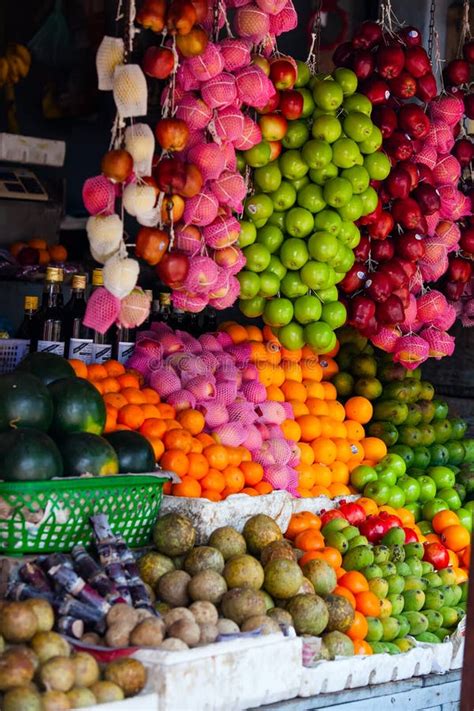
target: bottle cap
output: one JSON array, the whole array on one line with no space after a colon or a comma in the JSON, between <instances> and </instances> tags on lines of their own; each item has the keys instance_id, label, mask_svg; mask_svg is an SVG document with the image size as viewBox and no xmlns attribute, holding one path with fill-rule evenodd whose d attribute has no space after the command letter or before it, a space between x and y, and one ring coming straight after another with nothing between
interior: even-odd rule
<instances>
[{"instance_id":1,"label":"bottle cap","mask_svg":"<svg viewBox=\"0 0 474 711\"><path fill-rule=\"evenodd\" d=\"M159 298L160 304L163 305L170 305L171 303L171 295L166 292L162 292L164 293L160 293Z\"/></svg>"},{"instance_id":2,"label":"bottle cap","mask_svg":"<svg viewBox=\"0 0 474 711\"><path fill-rule=\"evenodd\" d=\"M46 282L63 282L63 270L59 268L55 267L48 266L46 272Z\"/></svg>"},{"instance_id":3,"label":"bottle cap","mask_svg":"<svg viewBox=\"0 0 474 711\"><path fill-rule=\"evenodd\" d=\"M72 289L84 289L86 288L87 280L85 275L74 275L72 281Z\"/></svg>"},{"instance_id":4,"label":"bottle cap","mask_svg":"<svg viewBox=\"0 0 474 711\"><path fill-rule=\"evenodd\" d=\"M103 284L103 272L102 268L97 268L93 270L92 281L92 285L95 286L102 286Z\"/></svg>"},{"instance_id":5,"label":"bottle cap","mask_svg":"<svg viewBox=\"0 0 474 711\"><path fill-rule=\"evenodd\" d=\"M24 310L37 310L38 308L38 297L36 296L25 296L24 301Z\"/></svg>"}]
</instances>

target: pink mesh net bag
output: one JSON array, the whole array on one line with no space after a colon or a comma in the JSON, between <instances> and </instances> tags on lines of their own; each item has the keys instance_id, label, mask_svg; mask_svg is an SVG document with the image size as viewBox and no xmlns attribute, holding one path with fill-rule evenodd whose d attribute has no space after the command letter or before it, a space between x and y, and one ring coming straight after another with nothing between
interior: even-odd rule
<instances>
[{"instance_id":1,"label":"pink mesh net bag","mask_svg":"<svg viewBox=\"0 0 474 711\"><path fill-rule=\"evenodd\" d=\"M429 349L429 356L439 360L446 356L450 356L453 354L455 347L455 338L444 331L433 328L426 328L419 335L428 343Z\"/></svg>"},{"instance_id":2,"label":"pink mesh net bag","mask_svg":"<svg viewBox=\"0 0 474 711\"><path fill-rule=\"evenodd\" d=\"M235 8L242 7L251 3L253 1L251 0L224 0L227 7L231 8Z\"/></svg>"},{"instance_id":3,"label":"pink mesh net bag","mask_svg":"<svg viewBox=\"0 0 474 711\"><path fill-rule=\"evenodd\" d=\"M209 33L214 30L214 9L212 3L208 3L208 10L207 15L203 22L201 23L204 29ZM222 4L219 9L218 20L218 29L220 30L225 26L226 19L225 9Z\"/></svg>"},{"instance_id":4,"label":"pink mesh net bag","mask_svg":"<svg viewBox=\"0 0 474 711\"><path fill-rule=\"evenodd\" d=\"M243 201L247 193L247 188L243 176L239 173L228 171L223 171L219 178L211 182L211 190L215 194L221 205L229 206L234 210L241 213L243 209Z\"/></svg>"},{"instance_id":5,"label":"pink mesh net bag","mask_svg":"<svg viewBox=\"0 0 474 711\"><path fill-rule=\"evenodd\" d=\"M199 340L203 348L207 351L214 353L218 352L222 350L222 346L214 335L210 333L205 333L200 335L198 340Z\"/></svg>"},{"instance_id":6,"label":"pink mesh net bag","mask_svg":"<svg viewBox=\"0 0 474 711\"><path fill-rule=\"evenodd\" d=\"M237 274L246 265L246 259L241 249L232 244L231 246L225 248L214 252L213 257L218 265L225 269L228 276Z\"/></svg>"},{"instance_id":7,"label":"pink mesh net bag","mask_svg":"<svg viewBox=\"0 0 474 711\"><path fill-rule=\"evenodd\" d=\"M149 356L136 347L130 357L127 361L127 367L141 373L144 377L147 382L151 372L149 366Z\"/></svg>"},{"instance_id":8,"label":"pink mesh net bag","mask_svg":"<svg viewBox=\"0 0 474 711\"><path fill-rule=\"evenodd\" d=\"M115 323L119 315L121 306L121 301L103 287L99 287L93 291L87 303L84 319L84 325L103 334Z\"/></svg>"},{"instance_id":9,"label":"pink mesh net bag","mask_svg":"<svg viewBox=\"0 0 474 711\"><path fill-rule=\"evenodd\" d=\"M266 467L263 479L272 485L275 490L285 490L288 486L290 482L290 475L287 467L280 464L274 464Z\"/></svg>"},{"instance_id":10,"label":"pink mesh net bag","mask_svg":"<svg viewBox=\"0 0 474 711\"><path fill-rule=\"evenodd\" d=\"M460 229L456 223L451 221L443 220L438 223L433 240L436 239L444 245L448 250L458 245L461 235Z\"/></svg>"},{"instance_id":11,"label":"pink mesh net bag","mask_svg":"<svg viewBox=\"0 0 474 711\"><path fill-rule=\"evenodd\" d=\"M182 340L172 331L166 333L162 333L160 337L160 341L163 351L164 356L167 357L175 353L184 352L184 346Z\"/></svg>"},{"instance_id":12,"label":"pink mesh net bag","mask_svg":"<svg viewBox=\"0 0 474 711\"><path fill-rule=\"evenodd\" d=\"M227 106L218 110L214 120L217 135L221 140L230 141L236 140L242 133L244 126L244 115L236 106Z\"/></svg>"},{"instance_id":13,"label":"pink mesh net bag","mask_svg":"<svg viewBox=\"0 0 474 711\"><path fill-rule=\"evenodd\" d=\"M229 380L237 382L239 373L232 359L228 362L220 363L219 351L214 351L214 355L215 355L217 359L219 364L217 369L215 372L216 382L218 383L223 382Z\"/></svg>"},{"instance_id":14,"label":"pink mesh net bag","mask_svg":"<svg viewBox=\"0 0 474 711\"><path fill-rule=\"evenodd\" d=\"M237 94L242 103L255 108L262 108L266 106L268 102L275 92L273 84L260 67L252 65L237 71L236 77Z\"/></svg>"},{"instance_id":15,"label":"pink mesh net bag","mask_svg":"<svg viewBox=\"0 0 474 711\"><path fill-rule=\"evenodd\" d=\"M448 183L456 186L461 176L461 166L458 160L453 155L445 155L438 158L438 162L433 169L433 174L436 185L443 185Z\"/></svg>"},{"instance_id":16,"label":"pink mesh net bag","mask_svg":"<svg viewBox=\"0 0 474 711\"><path fill-rule=\"evenodd\" d=\"M246 438L243 443L243 446L253 452L258 450L262 445L263 441L260 433L258 429L253 425L247 425L247 434Z\"/></svg>"},{"instance_id":17,"label":"pink mesh net bag","mask_svg":"<svg viewBox=\"0 0 474 711\"><path fill-rule=\"evenodd\" d=\"M226 295L222 297L210 299L209 303L213 307L218 310L223 310L233 305L237 299L240 293L240 284L238 280L232 275L229 280L229 288Z\"/></svg>"},{"instance_id":18,"label":"pink mesh net bag","mask_svg":"<svg viewBox=\"0 0 474 711\"><path fill-rule=\"evenodd\" d=\"M256 418L253 404L245 401L239 402L234 402L237 395L237 390L232 403L228 405L229 420L232 421L240 422L249 424L254 422Z\"/></svg>"},{"instance_id":19,"label":"pink mesh net bag","mask_svg":"<svg viewBox=\"0 0 474 711\"><path fill-rule=\"evenodd\" d=\"M260 403L264 403L267 397L266 390L265 386L261 383L254 381L249 381L242 384L242 392L245 397L248 401L256 404Z\"/></svg>"},{"instance_id":20,"label":"pink mesh net bag","mask_svg":"<svg viewBox=\"0 0 474 711\"><path fill-rule=\"evenodd\" d=\"M208 294L211 288L216 281L218 276L218 269L216 264L210 257L204 256L199 256L191 260L187 276L184 283L185 288L189 291L199 293Z\"/></svg>"},{"instance_id":21,"label":"pink mesh net bag","mask_svg":"<svg viewBox=\"0 0 474 711\"><path fill-rule=\"evenodd\" d=\"M238 9L235 14L233 24L234 29L237 35L244 38L249 38L252 42L257 43L261 41L270 31L270 22L268 14L259 8L258 5L252 3Z\"/></svg>"},{"instance_id":22,"label":"pink mesh net bag","mask_svg":"<svg viewBox=\"0 0 474 711\"><path fill-rule=\"evenodd\" d=\"M215 399L216 389L216 384L214 376L209 373L205 375L197 376L186 383L186 389L193 393L199 403L200 402Z\"/></svg>"},{"instance_id":23,"label":"pink mesh net bag","mask_svg":"<svg viewBox=\"0 0 474 711\"><path fill-rule=\"evenodd\" d=\"M201 82L207 81L221 73L224 67L224 61L218 46L211 42L209 42L204 52L197 56L190 58L186 62L192 75Z\"/></svg>"},{"instance_id":24,"label":"pink mesh net bag","mask_svg":"<svg viewBox=\"0 0 474 711\"><path fill-rule=\"evenodd\" d=\"M279 36L296 28L298 23L298 16L292 1L289 0L281 11L276 15L270 15L270 33L276 36Z\"/></svg>"},{"instance_id":25,"label":"pink mesh net bag","mask_svg":"<svg viewBox=\"0 0 474 711\"><path fill-rule=\"evenodd\" d=\"M451 95L447 96L439 96L429 103L429 111L432 119L447 123L449 126L453 126L460 121L464 114L464 104L462 100L454 96Z\"/></svg>"},{"instance_id":26,"label":"pink mesh net bag","mask_svg":"<svg viewBox=\"0 0 474 711\"><path fill-rule=\"evenodd\" d=\"M204 180L214 180L220 176L224 169L225 158L219 146L215 143L204 143L194 146L189 152L188 157L191 162L194 163L201 173Z\"/></svg>"},{"instance_id":27,"label":"pink mesh net bag","mask_svg":"<svg viewBox=\"0 0 474 711\"><path fill-rule=\"evenodd\" d=\"M83 202L86 209L90 215L95 215L99 214L110 215L114 212L115 200L116 196L114 186L105 176L101 175L89 178L84 183L82 193Z\"/></svg>"},{"instance_id":28,"label":"pink mesh net bag","mask_svg":"<svg viewBox=\"0 0 474 711\"><path fill-rule=\"evenodd\" d=\"M197 339L201 348L202 354L201 352L200 358L201 362L205 365L208 371L212 373L215 373L219 365L218 361L212 352L204 351L201 341Z\"/></svg>"},{"instance_id":29,"label":"pink mesh net bag","mask_svg":"<svg viewBox=\"0 0 474 711\"><path fill-rule=\"evenodd\" d=\"M231 356L234 362L241 371L242 366L246 365L249 361L251 354L251 348L249 343L243 342L244 343L233 344L226 349L229 356ZM243 397L246 399L245 393L242 393Z\"/></svg>"},{"instance_id":30,"label":"pink mesh net bag","mask_svg":"<svg viewBox=\"0 0 474 711\"><path fill-rule=\"evenodd\" d=\"M418 298L417 305L417 316L418 320L424 323L430 323L440 316L444 314L448 306L448 303L444 294L436 290L431 290Z\"/></svg>"},{"instance_id":31,"label":"pink mesh net bag","mask_svg":"<svg viewBox=\"0 0 474 711\"><path fill-rule=\"evenodd\" d=\"M438 120L436 121L432 121L430 130L425 138L426 143L435 147L440 154L444 155L449 153L453 147L454 141L452 130L446 122Z\"/></svg>"},{"instance_id":32,"label":"pink mesh net bag","mask_svg":"<svg viewBox=\"0 0 474 711\"><path fill-rule=\"evenodd\" d=\"M455 221L470 213L470 202L454 185L446 184L447 185L442 185L437 188L441 203L440 214L442 218Z\"/></svg>"},{"instance_id":33,"label":"pink mesh net bag","mask_svg":"<svg viewBox=\"0 0 474 711\"><path fill-rule=\"evenodd\" d=\"M284 409L285 409L286 419L290 419L294 420L296 418L295 417L291 403L283 402L285 403L281 403Z\"/></svg>"},{"instance_id":34,"label":"pink mesh net bag","mask_svg":"<svg viewBox=\"0 0 474 711\"><path fill-rule=\"evenodd\" d=\"M181 389L169 395L167 399L167 403L173 406L177 412L190 409L194 409L196 403L196 399L194 395L189 391L185 389Z\"/></svg>"},{"instance_id":35,"label":"pink mesh net bag","mask_svg":"<svg viewBox=\"0 0 474 711\"><path fill-rule=\"evenodd\" d=\"M176 73L176 91L181 92L198 91L200 84L200 80L194 74L188 61L184 61L179 64ZM165 100L171 98L170 94L171 90L170 88L165 96ZM175 106L177 97L175 93ZM169 88L166 87L163 93ZM163 102L163 94L162 96L162 104Z\"/></svg>"},{"instance_id":36,"label":"pink mesh net bag","mask_svg":"<svg viewBox=\"0 0 474 711\"><path fill-rule=\"evenodd\" d=\"M191 149L200 144L206 143L207 141L204 131L200 130L190 132L189 136L185 151L183 153L183 157L188 155Z\"/></svg>"},{"instance_id":37,"label":"pink mesh net bag","mask_svg":"<svg viewBox=\"0 0 474 711\"><path fill-rule=\"evenodd\" d=\"M212 118L212 110L202 99L190 93L184 95L179 104L176 113L176 117L186 122L191 131L205 129L208 125Z\"/></svg>"},{"instance_id":38,"label":"pink mesh net bag","mask_svg":"<svg viewBox=\"0 0 474 711\"><path fill-rule=\"evenodd\" d=\"M409 370L413 370L426 361L429 356L429 346L426 340L417 335L407 335L401 337L396 344L393 353L393 358L394 362L400 362L403 366Z\"/></svg>"},{"instance_id":39,"label":"pink mesh net bag","mask_svg":"<svg viewBox=\"0 0 474 711\"><path fill-rule=\"evenodd\" d=\"M439 211L436 211L430 215L425 215L426 223L427 224L426 233L427 235L432 236L435 232L437 226L440 220L440 216Z\"/></svg>"},{"instance_id":40,"label":"pink mesh net bag","mask_svg":"<svg viewBox=\"0 0 474 711\"><path fill-rule=\"evenodd\" d=\"M239 447L245 440L247 434L246 429L241 423L235 422L229 422L216 427L213 434L219 443L228 446Z\"/></svg>"},{"instance_id":41,"label":"pink mesh net bag","mask_svg":"<svg viewBox=\"0 0 474 711\"><path fill-rule=\"evenodd\" d=\"M218 267L218 272L216 282L212 286L209 291L209 299L221 298L227 295L229 288L229 276L224 269Z\"/></svg>"},{"instance_id":42,"label":"pink mesh net bag","mask_svg":"<svg viewBox=\"0 0 474 711\"><path fill-rule=\"evenodd\" d=\"M233 75L227 72L223 72L205 82L201 85L201 91L204 101L213 109L217 109L229 106L234 103L237 98L237 93L236 82Z\"/></svg>"},{"instance_id":43,"label":"pink mesh net bag","mask_svg":"<svg viewBox=\"0 0 474 711\"><path fill-rule=\"evenodd\" d=\"M418 264L419 270L422 277L422 283L419 290L421 290L423 283L432 282L436 281L444 275L448 268L448 260L446 250L444 250L444 255L438 261L429 263L423 260L419 261Z\"/></svg>"},{"instance_id":44,"label":"pink mesh net bag","mask_svg":"<svg viewBox=\"0 0 474 711\"><path fill-rule=\"evenodd\" d=\"M181 390L181 383L179 378L173 369L170 367L161 366L163 367L156 368L150 376L150 386L158 393L161 398L166 398L174 392Z\"/></svg>"},{"instance_id":45,"label":"pink mesh net bag","mask_svg":"<svg viewBox=\"0 0 474 711\"><path fill-rule=\"evenodd\" d=\"M397 342L401 335L400 329L395 326L390 327L382 327L376 335L371 336L371 342L377 347L388 353L392 353L394 350ZM416 302L415 304L415 312L416 310Z\"/></svg>"},{"instance_id":46,"label":"pink mesh net bag","mask_svg":"<svg viewBox=\"0 0 474 711\"><path fill-rule=\"evenodd\" d=\"M241 229L240 224L236 218L223 215L218 215L214 221L209 225L203 228L203 234L206 244L213 249L222 249L235 243L238 239Z\"/></svg>"},{"instance_id":47,"label":"pink mesh net bag","mask_svg":"<svg viewBox=\"0 0 474 711\"><path fill-rule=\"evenodd\" d=\"M188 333L177 330L179 331L175 332L179 335L183 342L184 348L184 352L192 354L196 356L202 352L202 348L200 343L195 337Z\"/></svg>"},{"instance_id":48,"label":"pink mesh net bag","mask_svg":"<svg viewBox=\"0 0 474 711\"><path fill-rule=\"evenodd\" d=\"M421 163L427 165L432 170L436 164L437 160L437 150L432 145L428 145L424 142L415 157L417 163Z\"/></svg>"},{"instance_id":49,"label":"pink mesh net bag","mask_svg":"<svg viewBox=\"0 0 474 711\"><path fill-rule=\"evenodd\" d=\"M452 305L450 303L444 313L437 317L433 321L433 325L441 330L446 331L453 326L457 316L456 308Z\"/></svg>"},{"instance_id":50,"label":"pink mesh net bag","mask_svg":"<svg viewBox=\"0 0 474 711\"><path fill-rule=\"evenodd\" d=\"M287 4L287 0L256 0L257 6L265 12L271 15L276 15L280 13L284 9Z\"/></svg>"},{"instance_id":51,"label":"pink mesh net bag","mask_svg":"<svg viewBox=\"0 0 474 711\"><path fill-rule=\"evenodd\" d=\"M140 326L146 319L150 312L150 301L148 297L141 288L136 288L122 300L118 320L121 325L128 328L134 328Z\"/></svg>"},{"instance_id":52,"label":"pink mesh net bag","mask_svg":"<svg viewBox=\"0 0 474 711\"><path fill-rule=\"evenodd\" d=\"M250 363L243 369L242 374L242 382L248 381L259 380L259 373L258 369L256 365L252 363Z\"/></svg>"},{"instance_id":53,"label":"pink mesh net bag","mask_svg":"<svg viewBox=\"0 0 474 711\"><path fill-rule=\"evenodd\" d=\"M405 318L403 322L399 325L401 329L404 333L408 332L411 330L415 330L413 327L416 322L417 318L417 300L414 294L412 292L409 297L409 301L408 305L405 309Z\"/></svg>"},{"instance_id":54,"label":"pink mesh net bag","mask_svg":"<svg viewBox=\"0 0 474 711\"><path fill-rule=\"evenodd\" d=\"M235 71L250 64L251 42L247 40L241 39L228 38L221 41L218 45L224 62L224 68L228 71Z\"/></svg>"},{"instance_id":55,"label":"pink mesh net bag","mask_svg":"<svg viewBox=\"0 0 474 711\"><path fill-rule=\"evenodd\" d=\"M204 190L194 197L187 200L183 216L185 224L193 224L199 226L205 226L213 222L217 215L219 206L217 199L211 191L205 188Z\"/></svg>"},{"instance_id":56,"label":"pink mesh net bag","mask_svg":"<svg viewBox=\"0 0 474 711\"><path fill-rule=\"evenodd\" d=\"M197 402L196 408L204 415L206 426L209 430L213 431L217 427L228 422L228 415L226 407L222 404L215 401L207 401L205 402Z\"/></svg>"},{"instance_id":57,"label":"pink mesh net bag","mask_svg":"<svg viewBox=\"0 0 474 711\"><path fill-rule=\"evenodd\" d=\"M173 291L171 296L174 307L180 310L192 313L199 313L205 309L209 302L206 296L203 295L191 294L184 292Z\"/></svg>"},{"instance_id":58,"label":"pink mesh net bag","mask_svg":"<svg viewBox=\"0 0 474 711\"><path fill-rule=\"evenodd\" d=\"M255 409L259 418L268 423L279 425L286 419L285 411L281 404L281 403L273 401L263 401L258 404Z\"/></svg>"},{"instance_id":59,"label":"pink mesh net bag","mask_svg":"<svg viewBox=\"0 0 474 711\"><path fill-rule=\"evenodd\" d=\"M180 84L176 83L174 89L169 85L164 88L161 95L160 100L160 105L162 106L171 105L172 96L174 99L174 105L176 106L179 102L186 92L191 90L195 87L196 91L199 87L199 83L193 77L193 82L198 86L190 86L186 89Z\"/></svg>"},{"instance_id":60,"label":"pink mesh net bag","mask_svg":"<svg viewBox=\"0 0 474 711\"><path fill-rule=\"evenodd\" d=\"M240 138L233 142L235 149L243 151L249 149L258 144L262 140L262 136L260 128L250 117L245 116L244 121L244 129Z\"/></svg>"},{"instance_id":61,"label":"pink mesh net bag","mask_svg":"<svg viewBox=\"0 0 474 711\"><path fill-rule=\"evenodd\" d=\"M282 465L287 465L291 459L292 455L292 450L290 446L286 440L282 436L279 438L270 438L268 441L270 451L274 458L276 462Z\"/></svg>"},{"instance_id":62,"label":"pink mesh net bag","mask_svg":"<svg viewBox=\"0 0 474 711\"><path fill-rule=\"evenodd\" d=\"M190 256L194 256L198 254L203 244L202 235L195 227L187 225L179 228L176 232L174 245L177 250L181 251Z\"/></svg>"},{"instance_id":63,"label":"pink mesh net bag","mask_svg":"<svg viewBox=\"0 0 474 711\"><path fill-rule=\"evenodd\" d=\"M226 349L234 344L230 336L226 332L222 331L217 334L216 338L225 350ZM228 353L223 353L218 356L220 364L230 363L234 363L232 358Z\"/></svg>"},{"instance_id":64,"label":"pink mesh net bag","mask_svg":"<svg viewBox=\"0 0 474 711\"><path fill-rule=\"evenodd\" d=\"M222 144L221 149L223 153L225 162L224 163L224 170L232 172L236 171L237 167L237 161L235 149L232 143L228 142ZM245 120L244 122L244 128L245 126Z\"/></svg>"},{"instance_id":65,"label":"pink mesh net bag","mask_svg":"<svg viewBox=\"0 0 474 711\"><path fill-rule=\"evenodd\" d=\"M435 264L443 259L447 253L447 248L443 241L435 235L432 237L428 237L423 240L423 244L425 248L425 253L422 261L428 264Z\"/></svg>"}]
</instances>

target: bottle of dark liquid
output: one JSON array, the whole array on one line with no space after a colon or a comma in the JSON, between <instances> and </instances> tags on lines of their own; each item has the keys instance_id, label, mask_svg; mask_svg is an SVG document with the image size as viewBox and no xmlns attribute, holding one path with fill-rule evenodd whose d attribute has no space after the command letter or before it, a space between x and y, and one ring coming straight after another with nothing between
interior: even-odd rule
<instances>
[{"instance_id":1,"label":"bottle of dark liquid","mask_svg":"<svg viewBox=\"0 0 474 711\"><path fill-rule=\"evenodd\" d=\"M209 306L204 310L203 317L202 332L207 333L214 333L217 329L217 317L216 310Z\"/></svg>"},{"instance_id":2,"label":"bottle of dark liquid","mask_svg":"<svg viewBox=\"0 0 474 711\"><path fill-rule=\"evenodd\" d=\"M42 300L42 304L37 316L38 330L38 337L37 350L56 354L65 357L65 329L63 307L63 295L62 291L63 273L62 269L54 267L47 267L45 282Z\"/></svg>"},{"instance_id":3,"label":"bottle of dark liquid","mask_svg":"<svg viewBox=\"0 0 474 711\"><path fill-rule=\"evenodd\" d=\"M72 292L71 297L64 309L66 336L66 350L69 358L73 358L81 360L87 363L92 363L92 331L87 327L83 323L86 307L85 293L86 285L86 275L75 275L72 280Z\"/></svg>"},{"instance_id":4,"label":"bottle of dark liquid","mask_svg":"<svg viewBox=\"0 0 474 711\"><path fill-rule=\"evenodd\" d=\"M171 301L171 297L170 293L166 292L162 292L159 294L158 311L158 316L157 320L163 323L165 323L171 326L173 313Z\"/></svg>"},{"instance_id":5,"label":"bottle of dark liquid","mask_svg":"<svg viewBox=\"0 0 474 711\"><path fill-rule=\"evenodd\" d=\"M38 337L37 321L36 316L38 310L39 300L37 296L25 296L24 303L24 318L16 334L16 338L29 341L30 352L36 350Z\"/></svg>"},{"instance_id":6,"label":"bottle of dark liquid","mask_svg":"<svg viewBox=\"0 0 474 711\"><path fill-rule=\"evenodd\" d=\"M112 358L112 339L113 327L106 332L102 334L97 331L92 331L92 362L97 363L102 363ZM103 286L103 272L102 268L93 269L92 280L92 291Z\"/></svg>"},{"instance_id":7,"label":"bottle of dark liquid","mask_svg":"<svg viewBox=\"0 0 474 711\"><path fill-rule=\"evenodd\" d=\"M187 326L187 330L192 336L197 337L202 334L201 319L201 314L197 313L189 313L187 320L188 321Z\"/></svg>"},{"instance_id":8,"label":"bottle of dark liquid","mask_svg":"<svg viewBox=\"0 0 474 711\"><path fill-rule=\"evenodd\" d=\"M189 331L188 320L188 315L183 311L179 309L173 309L171 319L171 323L169 324L173 329L178 330L185 331Z\"/></svg>"}]
</instances>

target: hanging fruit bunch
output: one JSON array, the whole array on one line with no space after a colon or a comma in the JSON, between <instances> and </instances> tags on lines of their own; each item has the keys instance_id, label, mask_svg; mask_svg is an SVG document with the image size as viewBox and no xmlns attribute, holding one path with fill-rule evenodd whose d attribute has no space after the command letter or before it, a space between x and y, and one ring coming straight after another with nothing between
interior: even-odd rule
<instances>
[{"instance_id":1,"label":"hanging fruit bunch","mask_svg":"<svg viewBox=\"0 0 474 711\"><path fill-rule=\"evenodd\" d=\"M361 82L361 91L373 104L372 119L383 135L383 149L390 159L391 171L383 179L372 173L372 184L377 190L379 197L376 210L358 221L364 232L356 251L356 263L340 285L348 298L349 323L408 368L414 368L429 357L440 358L453 352L454 340L447 332L455 320L455 311L438 290L425 293L428 283L438 281L449 269L448 254L458 249L460 231L456 222L471 213L470 201L457 187L461 169L459 162L450 152L454 144L453 132L463 113L462 100L453 94L437 95L437 87L430 59L422 44L421 33L414 27L394 28L391 14L383 23L365 22L356 32L352 41L338 48L334 55L335 64L352 68Z\"/></svg>"}]
</instances>

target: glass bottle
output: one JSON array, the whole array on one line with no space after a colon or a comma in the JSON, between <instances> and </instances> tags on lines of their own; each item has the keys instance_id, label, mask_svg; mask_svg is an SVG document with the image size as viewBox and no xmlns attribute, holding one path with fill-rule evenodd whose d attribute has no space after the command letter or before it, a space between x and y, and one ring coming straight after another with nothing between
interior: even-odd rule
<instances>
[{"instance_id":1,"label":"glass bottle","mask_svg":"<svg viewBox=\"0 0 474 711\"><path fill-rule=\"evenodd\" d=\"M135 340L137 329L135 328L130 328L122 326L117 326L113 346L113 357L121 363L125 363L132 354L135 346Z\"/></svg>"},{"instance_id":2,"label":"glass bottle","mask_svg":"<svg viewBox=\"0 0 474 711\"><path fill-rule=\"evenodd\" d=\"M159 315L157 319L159 321L167 324L171 326L172 318L173 314L171 301L171 297L170 293L166 292L161 292L159 295Z\"/></svg>"},{"instance_id":3,"label":"glass bottle","mask_svg":"<svg viewBox=\"0 0 474 711\"><path fill-rule=\"evenodd\" d=\"M65 336L63 302L62 284L63 280L63 269L48 266L47 268L42 300L42 304L37 316L38 330L38 339L37 350L56 354L65 357Z\"/></svg>"},{"instance_id":4,"label":"glass bottle","mask_svg":"<svg viewBox=\"0 0 474 711\"><path fill-rule=\"evenodd\" d=\"M36 315L38 311L39 301L39 297L29 295L24 297L24 317L22 322L19 327L15 337L19 339L28 341L30 351L36 350L38 337L38 327Z\"/></svg>"},{"instance_id":5,"label":"glass bottle","mask_svg":"<svg viewBox=\"0 0 474 711\"><path fill-rule=\"evenodd\" d=\"M86 307L85 291L86 289L86 275L74 275L72 281L72 292L71 297L64 309L66 336L66 350L69 358L73 358L81 360L87 363L92 363L92 331L84 325L83 320L85 315Z\"/></svg>"},{"instance_id":6,"label":"glass bottle","mask_svg":"<svg viewBox=\"0 0 474 711\"><path fill-rule=\"evenodd\" d=\"M97 363L102 363L112 358L112 338L113 328L111 328L104 333L100 333L97 331L92 331L92 362ZM93 270L92 279L92 292L103 285L103 272L102 268L97 268Z\"/></svg>"}]
</instances>

